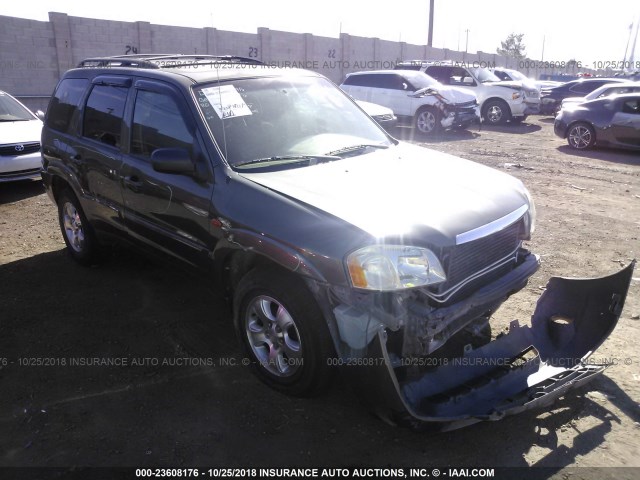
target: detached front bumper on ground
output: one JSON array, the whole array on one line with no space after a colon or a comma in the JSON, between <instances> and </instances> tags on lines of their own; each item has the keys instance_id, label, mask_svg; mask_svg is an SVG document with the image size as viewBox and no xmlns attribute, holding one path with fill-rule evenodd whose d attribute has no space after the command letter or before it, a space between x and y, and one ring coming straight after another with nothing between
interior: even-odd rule
<instances>
[{"instance_id":1,"label":"detached front bumper on ground","mask_svg":"<svg viewBox=\"0 0 640 480\"><path fill-rule=\"evenodd\" d=\"M613 330L622 311L634 268L634 262L614 275L595 279L571 279L556 277L550 279L532 317L531 326L520 326L517 320L512 322L507 333L499 335L494 341L475 349L467 344L462 355L451 358L444 356L416 362L422 367L419 375L406 375L406 365L413 362L400 361L391 350L389 330L380 324L359 356L362 360L348 362L349 368L345 368L349 380L355 383L363 398L376 413L392 421L403 420L417 427L428 425L441 430L451 430L485 420L495 420L530 409L549 405L569 390L583 385L602 373L609 365L589 363L589 356L600 346ZM486 301L487 290L483 289L467 301L471 303ZM357 350L351 349L349 355L357 354Z\"/></svg>"}]
</instances>

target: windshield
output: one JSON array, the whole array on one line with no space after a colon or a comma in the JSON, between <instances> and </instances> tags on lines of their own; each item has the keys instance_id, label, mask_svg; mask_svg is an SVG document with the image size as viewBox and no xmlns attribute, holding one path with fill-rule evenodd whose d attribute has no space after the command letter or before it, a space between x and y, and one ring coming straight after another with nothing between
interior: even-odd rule
<instances>
[{"instance_id":1,"label":"windshield","mask_svg":"<svg viewBox=\"0 0 640 480\"><path fill-rule=\"evenodd\" d=\"M530 79L520 72L515 70L510 70L509 72L509 76L510 76L512 80L527 82L530 81L528 80Z\"/></svg>"},{"instance_id":2,"label":"windshield","mask_svg":"<svg viewBox=\"0 0 640 480\"><path fill-rule=\"evenodd\" d=\"M12 97L6 94L0 93L0 121L21 121L34 120L34 117L29 110L28 110Z\"/></svg>"},{"instance_id":3,"label":"windshield","mask_svg":"<svg viewBox=\"0 0 640 480\"><path fill-rule=\"evenodd\" d=\"M255 168L258 164L289 163L296 159L340 160L336 155L348 152L352 154L366 151L368 147L385 147L391 145L391 141L381 128L356 106L345 94L326 79L318 77L276 77L240 79L199 86L195 91L199 106L217 143L230 166L241 168Z\"/></svg>"},{"instance_id":4,"label":"windshield","mask_svg":"<svg viewBox=\"0 0 640 480\"><path fill-rule=\"evenodd\" d=\"M483 83L488 82L497 82L502 81L497 76L485 68L470 68L471 73L477 78L479 82Z\"/></svg>"}]
</instances>

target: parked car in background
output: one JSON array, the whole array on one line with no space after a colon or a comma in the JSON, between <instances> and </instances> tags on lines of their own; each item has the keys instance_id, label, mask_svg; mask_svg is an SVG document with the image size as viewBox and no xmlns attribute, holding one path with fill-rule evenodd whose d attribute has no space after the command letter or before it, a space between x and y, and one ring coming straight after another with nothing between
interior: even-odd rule
<instances>
[{"instance_id":1,"label":"parked car in background","mask_svg":"<svg viewBox=\"0 0 640 480\"><path fill-rule=\"evenodd\" d=\"M541 98L540 113L544 115L553 115L560 111L562 100L569 97L584 96L596 89L606 84L623 82L624 80L612 78L583 78L578 80L574 80L555 87L541 89Z\"/></svg>"},{"instance_id":2,"label":"parked car in background","mask_svg":"<svg viewBox=\"0 0 640 480\"><path fill-rule=\"evenodd\" d=\"M412 123L417 131L423 134L432 134L446 128L465 128L480 120L478 104L474 95L462 89L443 85L422 72L393 70L371 71L349 73L340 88L357 100L369 101L390 108L402 123Z\"/></svg>"},{"instance_id":3,"label":"parked car in background","mask_svg":"<svg viewBox=\"0 0 640 480\"><path fill-rule=\"evenodd\" d=\"M557 136L567 139L569 146L575 149L582 150L595 146L615 147L640 150L640 93L628 93L626 94L604 97L578 104L569 105L561 110L556 117L554 124L554 131Z\"/></svg>"},{"instance_id":4,"label":"parked car in background","mask_svg":"<svg viewBox=\"0 0 640 480\"><path fill-rule=\"evenodd\" d=\"M479 104L482 118L488 124L501 124L511 121L515 123L523 121L530 114L535 114L539 112L539 93L535 87L523 85L520 81L505 82L485 68L474 68L448 61L429 62L419 61L404 61L397 64L395 69L405 69L422 71L441 83L445 85L454 86L465 89L476 96Z\"/></svg>"},{"instance_id":5,"label":"parked car in background","mask_svg":"<svg viewBox=\"0 0 640 480\"><path fill-rule=\"evenodd\" d=\"M42 121L26 107L12 96L0 90L0 182L4 182L40 178L41 161L40 146L40 139L42 127Z\"/></svg>"},{"instance_id":6,"label":"parked car in background","mask_svg":"<svg viewBox=\"0 0 640 480\"><path fill-rule=\"evenodd\" d=\"M372 118L381 126L386 130L389 131L393 130L397 125L397 118L392 109L373 103L360 100L356 100L356 103Z\"/></svg>"},{"instance_id":7,"label":"parked car in background","mask_svg":"<svg viewBox=\"0 0 640 480\"><path fill-rule=\"evenodd\" d=\"M581 103L603 97L605 97L617 94L640 92L640 82L630 82L626 83L608 83L596 89L585 96L579 97L569 97L562 100L561 107L562 108L572 104Z\"/></svg>"}]
</instances>

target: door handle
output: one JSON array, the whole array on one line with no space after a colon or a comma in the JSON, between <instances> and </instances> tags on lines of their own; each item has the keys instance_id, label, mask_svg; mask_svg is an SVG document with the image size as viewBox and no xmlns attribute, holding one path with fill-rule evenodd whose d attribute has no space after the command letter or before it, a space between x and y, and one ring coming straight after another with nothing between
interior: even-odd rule
<instances>
[{"instance_id":1,"label":"door handle","mask_svg":"<svg viewBox=\"0 0 640 480\"><path fill-rule=\"evenodd\" d=\"M134 175L135 176L128 176L123 178L123 182L126 187L135 192L139 192L143 186L144 182L140 181L138 177Z\"/></svg>"}]
</instances>

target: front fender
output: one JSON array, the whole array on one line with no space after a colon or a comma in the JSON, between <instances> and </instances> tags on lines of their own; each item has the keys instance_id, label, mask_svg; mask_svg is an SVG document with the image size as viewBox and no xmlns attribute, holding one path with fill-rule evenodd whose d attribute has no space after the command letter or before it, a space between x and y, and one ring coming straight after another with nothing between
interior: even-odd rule
<instances>
[{"instance_id":1,"label":"front fender","mask_svg":"<svg viewBox=\"0 0 640 480\"><path fill-rule=\"evenodd\" d=\"M240 251L263 257L284 269L325 284L325 278L317 268L296 250L268 237L249 230L230 228L225 231L225 239L218 242L212 256L217 263L229 253Z\"/></svg>"}]
</instances>

